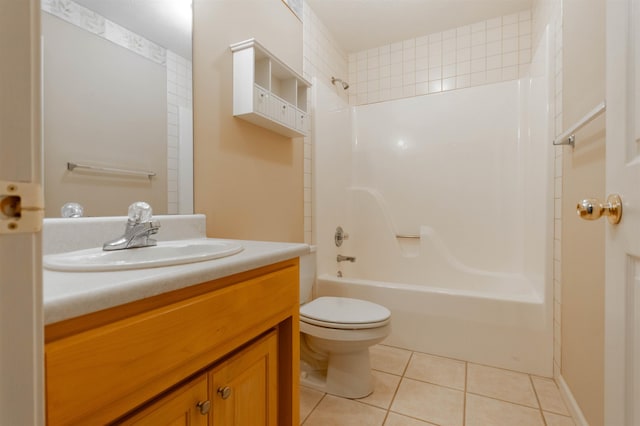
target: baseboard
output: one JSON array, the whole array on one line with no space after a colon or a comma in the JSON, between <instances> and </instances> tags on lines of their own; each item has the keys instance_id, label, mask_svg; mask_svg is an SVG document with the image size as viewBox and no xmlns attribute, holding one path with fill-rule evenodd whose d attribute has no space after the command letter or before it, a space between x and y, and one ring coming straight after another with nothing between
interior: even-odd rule
<instances>
[{"instance_id":1,"label":"baseboard","mask_svg":"<svg viewBox=\"0 0 640 426\"><path fill-rule=\"evenodd\" d=\"M556 379L561 395L571 414L576 425L577 426L589 426L589 425L584 416L568 385L561 375L556 378Z\"/></svg>"}]
</instances>

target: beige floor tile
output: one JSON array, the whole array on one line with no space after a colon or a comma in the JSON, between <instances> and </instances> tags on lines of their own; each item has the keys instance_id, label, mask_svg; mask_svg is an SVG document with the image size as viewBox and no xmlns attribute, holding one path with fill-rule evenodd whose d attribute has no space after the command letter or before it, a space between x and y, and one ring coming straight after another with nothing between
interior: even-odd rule
<instances>
[{"instance_id":1,"label":"beige floor tile","mask_svg":"<svg viewBox=\"0 0 640 426\"><path fill-rule=\"evenodd\" d=\"M404 372L411 355L411 351L406 350L383 345L375 345L370 348L371 365L373 369L397 375L402 375Z\"/></svg>"},{"instance_id":2,"label":"beige floor tile","mask_svg":"<svg viewBox=\"0 0 640 426\"><path fill-rule=\"evenodd\" d=\"M538 408L538 403L530 380L527 374L469 363L467 367L467 392L478 394L529 406L534 408Z\"/></svg>"},{"instance_id":3,"label":"beige floor tile","mask_svg":"<svg viewBox=\"0 0 640 426\"><path fill-rule=\"evenodd\" d=\"M372 372L374 380L374 390L372 394L364 398L358 399L358 401L386 409L388 409L392 401L401 378L402 377L374 370Z\"/></svg>"},{"instance_id":4,"label":"beige floor tile","mask_svg":"<svg viewBox=\"0 0 640 426\"><path fill-rule=\"evenodd\" d=\"M435 423L442 426L462 426L464 406L464 393L460 391L444 387L409 379L403 378L391 407L392 411L429 422Z\"/></svg>"},{"instance_id":5,"label":"beige floor tile","mask_svg":"<svg viewBox=\"0 0 640 426\"><path fill-rule=\"evenodd\" d=\"M571 416L563 400L559 390L554 380L552 379L532 376L532 379L542 410L560 414L567 416Z\"/></svg>"},{"instance_id":6,"label":"beige floor tile","mask_svg":"<svg viewBox=\"0 0 640 426\"><path fill-rule=\"evenodd\" d=\"M465 426L544 426L543 420L539 410L476 395L471 394L467 394L465 422Z\"/></svg>"},{"instance_id":7,"label":"beige floor tile","mask_svg":"<svg viewBox=\"0 0 640 426\"><path fill-rule=\"evenodd\" d=\"M436 425L408 417L395 413L390 412L383 426L438 426Z\"/></svg>"},{"instance_id":8,"label":"beige floor tile","mask_svg":"<svg viewBox=\"0 0 640 426\"><path fill-rule=\"evenodd\" d=\"M563 416L556 414L547 412L543 412L546 423L547 426L576 426L571 417Z\"/></svg>"},{"instance_id":9,"label":"beige floor tile","mask_svg":"<svg viewBox=\"0 0 640 426\"><path fill-rule=\"evenodd\" d=\"M321 392L302 386L300 386L300 422L302 423L315 407L319 402L325 394Z\"/></svg>"},{"instance_id":10,"label":"beige floor tile","mask_svg":"<svg viewBox=\"0 0 640 426\"><path fill-rule=\"evenodd\" d=\"M358 402L354 400L344 399L327 394L312 412L303 424L305 426L382 426L386 414L385 410Z\"/></svg>"},{"instance_id":11,"label":"beige floor tile","mask_svg":"<svg viewBox=\"0 0 640 426\"><path fill-rule=\"evenodd\" d=\"M464 390L465 384L465 362L421 353L414 353L408 365L405 375L407 377L435 384L454 388Z\"/></svg>"}]
</instances>

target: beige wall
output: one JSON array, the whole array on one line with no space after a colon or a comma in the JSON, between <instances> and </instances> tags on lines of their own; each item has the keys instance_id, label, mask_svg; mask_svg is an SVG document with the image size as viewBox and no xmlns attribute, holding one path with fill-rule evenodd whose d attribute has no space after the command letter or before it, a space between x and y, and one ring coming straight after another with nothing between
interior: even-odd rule
<instances>
[{"instance_id":1,"label":"beige wall","mask_svg":"<svg viewBox=\"0 0 640 426\"><path fill-rule=\"evenodd\" d=\"M194 15L193 55L194 125L194 166L195 212L207 214L207 236L214 237L302 242L304 238L303 223L303 140L287 138L232 116L232 56L229 48L231 44L254 37L275 55L301 74L303 61L302 24L281 0L194 0Z\"/></svg>"},{"instance_id":2,"label":"beige wall","mask_svg":"<svg viewBox=\"0 0 640 426\"><path fill-rule=\"evenodd\" d=\"M586 198L605 198L605 117L601 117L576 134L576 149L564 148L563 159L562 244L562 374L590 426L603 425L604 384L604 241L605 221L589 222L579 219L575 212L577 201ZM605 98L605 2L601 0L563 1L563 64L564 68L563 89L563 125L565 129L572 125Z\"/></svg>"}]
</instances>

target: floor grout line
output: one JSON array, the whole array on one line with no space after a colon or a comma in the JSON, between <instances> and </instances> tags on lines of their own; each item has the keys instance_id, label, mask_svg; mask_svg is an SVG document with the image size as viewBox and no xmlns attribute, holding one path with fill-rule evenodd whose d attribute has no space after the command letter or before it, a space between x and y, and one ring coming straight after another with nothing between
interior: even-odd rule
<instances>
[{"instance_id":1,"label":"floor grout line","mask_svg":"<svg viewBox=\"0 0 640 426\"><path fill-rule=\"evenodd\" d=\"M466 424L466 419L467 409L466 404L467 404L468 376L468 362L465 362L465 376L464 385L463 406L463 420L462 425L465 426Z\"/></svg>"},{"instance_id":2,"label":"floor grout line","mask_svg":"<svg viewBox=\"0 0 640 426\"><path fill-rule=\"evenodd\" d=\"M544 426L547 426L546 418L545 417L542 409L542 405L534 382L532 377L529 373L529 380L534 392L535 397L538 404L538 407Z\"/></svg>"}]
</instances>

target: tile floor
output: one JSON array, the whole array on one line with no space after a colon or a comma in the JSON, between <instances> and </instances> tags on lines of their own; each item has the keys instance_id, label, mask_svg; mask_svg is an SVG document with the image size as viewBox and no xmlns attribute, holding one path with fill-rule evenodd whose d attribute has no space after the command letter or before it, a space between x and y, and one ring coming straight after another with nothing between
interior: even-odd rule
<instances>
[{"instance_id":1,"label":"tile floor","mask_svg":"<svg viewBox=\"0 0 640 426\"><path fill-rule=\"evenodd\" d=\"M575 426L553 379L485 366L382 345L371 347L371 359L375 384L374 392L368 397L357 400L344 399L303 387L301 389L301 424L305 426L473 426Z\"/></svg>"}]
</instances>

